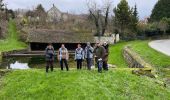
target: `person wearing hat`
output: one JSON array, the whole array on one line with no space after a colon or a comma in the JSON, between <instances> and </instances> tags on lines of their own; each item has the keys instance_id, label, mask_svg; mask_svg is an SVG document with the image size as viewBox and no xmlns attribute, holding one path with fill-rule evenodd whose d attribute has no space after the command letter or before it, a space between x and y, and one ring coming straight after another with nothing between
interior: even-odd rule
<instances>
[{"instance_id":1,"label":"person wearing hat","mask_svg":"<svg viewBox=\"0 0 170 100\"><path fill-rule=\"evenodd\" d=\"M54 49L51 43L49 44L48 44L47 48L45 50L46 66L46 70L47 74L50 66L51 70L52 71L53 71L53 67L54 57L55 52L54 54Z\"/></svg>"},{"instance_id":2,"label":"person wearing hat","mask_svg":"<svg viewBox=\"0 0 170 100\"><path fill-rule=\"evenodd\" d=\"M96 46L94 50L95 61L96 61L98 69L98 72L102 72L103 63L105 58L105 53L106 51L104 47L98 42L97 41Z\"/></svg>"},{"instance_id":3,"label":"person wearing hat","mask_svg":"<svg viewBox=\"0 0 170 100\"><path fill-rule=\"evenodd\" d=\"M91 42L88 42L86 47L85 48L85 56L87 64L87 65L88 70L92 70L91 69L93 58L93 52L94 50L90 43Z\"/></svg>"},{"instance_id":4,"label":"person wearing hat","mask_svg":"<svg viewBox=\"0 0 170 100\"><path fill-rule=\"evenodd\" d=\"M104 47L106 52L105 55L103 63L103 69L107 71L108 69L108 62L109 50L109 44L106 42L104 42L103 47Z\"/></svg>"}]
</instances>

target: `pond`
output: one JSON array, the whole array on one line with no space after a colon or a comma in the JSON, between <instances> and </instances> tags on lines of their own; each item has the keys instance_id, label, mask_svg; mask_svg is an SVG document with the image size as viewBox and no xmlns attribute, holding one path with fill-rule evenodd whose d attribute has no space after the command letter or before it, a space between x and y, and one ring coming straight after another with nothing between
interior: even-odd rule
<instances>
[{"instance_id":1,"label":"pond","mask_svg":"<svg viewBox=\"0 0 170 100\"><path fill-rule=\"evenodd\" d=\"M35 56L33 57L10 57L2 58L1 62L0 63L0 69L26 69L35 68L40 69L45 68L46 64L45 58L40 56ZM69 64L69 67L76 67L76 62L75 62L73 57L70 57L68 64ZM55 58L54 67L56 68L60 68L59 62L56 58L55 56ZM83 64L85 67L85 62Z\"/></svg>"}]
</instances>

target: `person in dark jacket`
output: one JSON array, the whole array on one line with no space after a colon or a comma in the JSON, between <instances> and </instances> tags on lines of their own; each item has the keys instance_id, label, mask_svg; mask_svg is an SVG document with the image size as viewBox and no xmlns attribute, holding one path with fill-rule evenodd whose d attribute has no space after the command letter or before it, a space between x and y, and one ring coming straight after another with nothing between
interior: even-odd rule
<instances>
[{"instance_id":1,"label":"person in dark jacket","mask_svg":"<svg viewBox=\"0 0 170 100\"><path fill-rule=\"evenodd\" d=\"M46 64L46 70L47 74L50 66L51 70L52 71L53 71L53 67L54 57L55 52L54 54L54 49L52 45L53 44L48 44L47 48L45 50Z\"/></svg>"},{"instance_id":2,"label":"person in dark jacket","mask_svg":"<svg viewBox=\"0 0 170 100\"><path fill-rule=\"evenodd\" d=\"M91 42L88 42L86 47L85 50L85 56L87 63L87 69L90 70L91 70L92 63L93 59L93 52L94 50L90 43Z\"/></svg>"},{"instance_id":3,"label":"person in dark jacket","mask_svg":"<svg viewBox=\"0 0 170 100\"><path fill-rule=\"evenodd\" d=\"M82 69L82 62L84 59L84 52L83 47L82 49L80 44L78 44L78 47L75 51L75 61L77 61L77 69Z\"/></svg>"},{"instance_id":4,"label":"person in dark jacket","mask_svg":"<svg viewBox=\"0 0 170 100\"><path fill-rule=\"evenodd\" d=\"M104 47L98 42L97 41L96 46L94 50L94 54L95 60L97 64L98 70L98 72L102 72L102 69L105 56L105 52L106 52Z\"/></svg>"},{"instance_id":5,"label":"person in dark jacket","mask_svg":"<svg viewBox=\"0 0 170 100\"><path fill-rule=\"evenodd\" d=\"M104 47L106 52L105 55L103 63L103 69L107 71L108 69L108 62L109 50L109 44L106 42L104 42L103 47Z\"/></svg>"}]
</instances>

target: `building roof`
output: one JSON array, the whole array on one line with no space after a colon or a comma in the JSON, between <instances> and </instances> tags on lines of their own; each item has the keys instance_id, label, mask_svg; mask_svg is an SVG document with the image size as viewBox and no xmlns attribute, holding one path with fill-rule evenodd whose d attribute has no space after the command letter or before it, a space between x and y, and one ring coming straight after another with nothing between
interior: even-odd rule
<instances>
[{"instance_id":1,"label":"building roof","mask_svg":"<svg viewBox=\"0 0 170 100\"><path fill-rule=\"evenodd\" d=\"M27 42L34 43L86 43L88 42L95 43L94 37L93 34L87 33L80 33L72 32L60 31L52 30L41 29L37 30L34 30L30 31L27 39Z\"/></svg>"},{"instance_id":2,"label":"building roof","mask_svg":"<svg viewBox=\"0 0 170 100\"><path fill-rule=\"evenodd\" d=\"M61 13L61 12L53 3L53 7L49 10L46 12L52 12L57 13Z\"/></svg>"}]
</instances>

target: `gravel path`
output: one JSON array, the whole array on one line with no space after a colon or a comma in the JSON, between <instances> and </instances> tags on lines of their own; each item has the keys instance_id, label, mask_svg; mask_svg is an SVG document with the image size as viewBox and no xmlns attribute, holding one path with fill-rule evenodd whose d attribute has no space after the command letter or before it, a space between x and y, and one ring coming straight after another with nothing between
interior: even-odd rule
<instances>
[{"instance_id":1,"label":"gravel path","mask_svg":"<svg viewBox=\"0 0 170 100\"><path fill-rule=\"evenodd\" d=\"M170 40L156 40L151 42L150 41L149 46L156 50L165 54L166 55L170 56Z\"/></svg>"}]
</instances>

